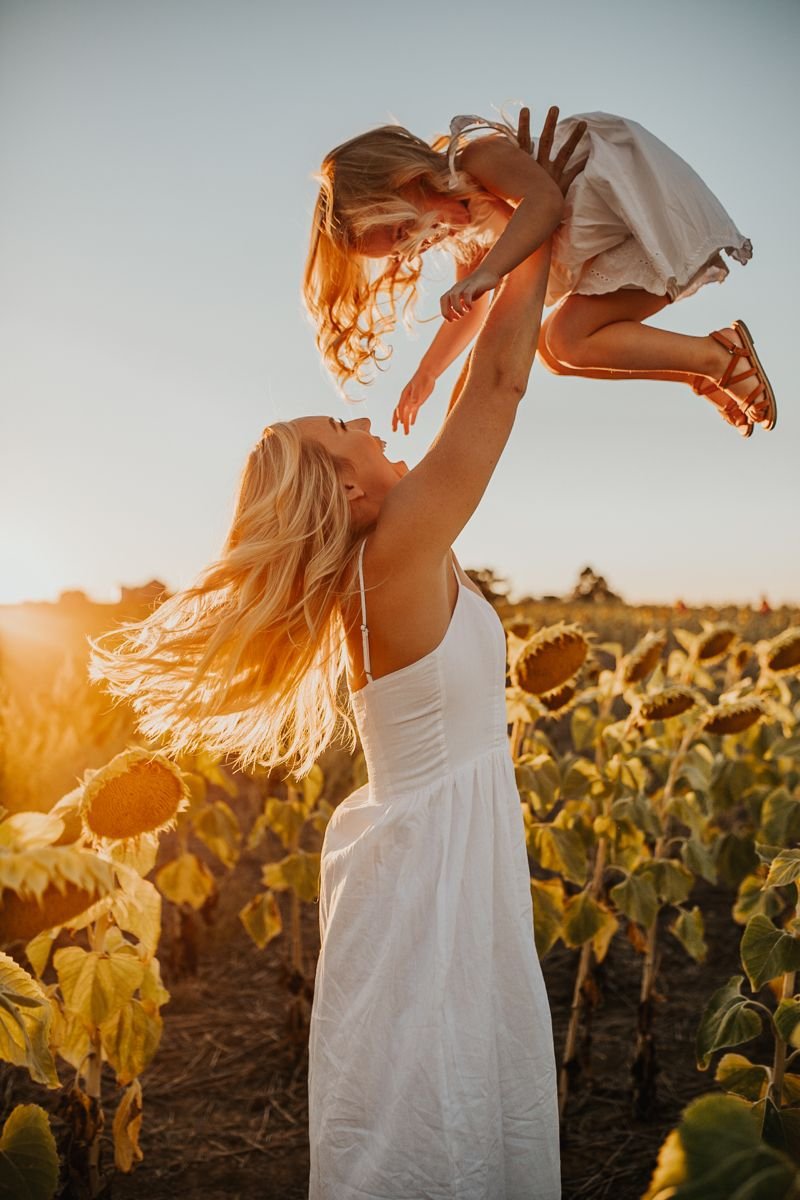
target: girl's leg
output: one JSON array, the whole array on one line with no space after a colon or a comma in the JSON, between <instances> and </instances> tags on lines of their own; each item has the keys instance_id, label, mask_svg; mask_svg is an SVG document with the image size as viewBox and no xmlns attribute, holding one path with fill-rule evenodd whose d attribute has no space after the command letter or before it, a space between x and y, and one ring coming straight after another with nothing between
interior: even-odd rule
<instances>
[{"instance_id":1,"label":"girl's leg","mask_svg":"<svg viewBox=\"0 0 800 1200\"><path fill-rule=\"evenodd\" d=\"M659 380L684 383L694 390L696 382L703 377L697 375L663 371L627 371L570 367L556 359L549 350L548 341L549 324L556 314L552 313L543 323L537 352L540 359L549 371L557 375L571 376L603 380ZM706 395L709 400L728 423L738 428L743 433L752 426L735 401L717 388ZM660 297L650 296L650 300L661 301Z\"/></svg>"},{"instance_id":2,"label":"girl's leg","mask_svg":"<svg viewBox=\"0 0 800 1200\"><path fill-rule=\"evenodd\" d=\"M623 290L600 296L570 295L547 321L546 350L550 358L582 375L591 372L606 372L601 378L685 378L699 375L712 380L720 379L727 366L730 356L714 338L683 335L643 325L642 321L662 309L668 302L667 297L654 295L637 289ZM732 398L744 399L754 387L751 379L727 389ZM760 401L751 414L751 420L758 421L767 417L768 405ZM736 345L742 340L731 328L725 332Z\"/></svg>"}]
</instances>

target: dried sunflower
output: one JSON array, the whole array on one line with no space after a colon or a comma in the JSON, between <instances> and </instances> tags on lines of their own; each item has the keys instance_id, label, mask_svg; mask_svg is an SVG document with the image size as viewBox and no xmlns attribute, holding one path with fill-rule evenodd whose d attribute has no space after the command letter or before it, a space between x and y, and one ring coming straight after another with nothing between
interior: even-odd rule
<instances>
[{"instance_id":1,"label":"dried sunflower","mask_svg":"<svg viewBox=\"0 0 800 1200\"><path fill-rule=\"evenodd\" d=\"M137 837L142 834L159 832L172 826L178 814L188 806L188 788L179 769L164 756L143 750L125 750L91 776L84 790L81 808L84 825L94 838L119 840Z\"/></svg>"},{"instance_id":2,"label":"dried sunflower","mask_svg":"<svg viewBox=\"0 0 800 1200\"><path fill-rule=\"evenodd\" d=\"M719 735L740 733L754 725L765 713L764 705L757 697L750 697L723 703L709 710L703 719L703 728L708 732Z\"/></svg>"},{"instance_id":3,"label":"dried sunflower","mask_svg":"<svg viewBox=\"0 0 800 1200\"><path fill-rule=\"evenodd\" d=\"M774 674L781 674L795 672L800 668L800 627L795 626L787 629L766 644L763 654L763 660L768 669Z\"/></svg>"},{"instance_id":4,"label":"dried sunflower","mask_svg":"<svg viewBox=\"0 0 800 1200\"><path fill-rule=\"evenodd\" d=\"M630 684L640 682L653 671L661 658L667 643L667 633L660 631L646 634L623 661L622 668L623 683Z\"/></svg>"},{"instance_id":5,"label":"dried sunflower","mask_svg":"<svg viewBox=\"0 0 800 1200\"><path fill-rule=\"evenodd\" d=\"M680 685L676 685L664 689L649 696L642 697L636 711L636 719L641 722L669 720L674 717L681 715L696 706L697 698L689 688Z\"/></svg>"},{"instance_id":6,"label":"dried sunflower","mask_svg":"<svg viewBox=\"0 0 800 1200\"><path fill-rule=\"evenodd\" d=\"M578 626L561 623L544 628L522 645L515 657L511 672L513 683L527 693L538 696L556 690L573 677L584 663L589 647L587 638Z\"/></svg>"}]
</instances>

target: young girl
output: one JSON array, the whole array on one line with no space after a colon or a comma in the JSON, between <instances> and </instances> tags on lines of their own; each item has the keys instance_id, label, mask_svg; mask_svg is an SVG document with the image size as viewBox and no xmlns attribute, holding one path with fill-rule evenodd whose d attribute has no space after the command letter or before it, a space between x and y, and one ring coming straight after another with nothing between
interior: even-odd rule
<instances>
[{"instance_id":1,"label":"young girl","mask_svg":"<svg viewBox=\"0 0 800 1200\"><path fill-rule=\"evenodd\" d=\"M474 338L499 280L552 236L552 261L546 303L559 305L542 327L538 354L553 373L604 379L670 379L684 382L714 403L726 421L748 438L756 422L771 431L778 419L775 397L744 321L699 337L673 333L642 324L672 301L690 295L706 282L723 280L728 272L720 251L745 264L753 249L700 177L676 154L638 123L598 111L557 121L558 109L551 110L539 143L577 144L566 196L528 151L527 111L523 109L519 136L509 125L461 115L451 121L451 137L428 144L397 125L367 131L333 150L323 162L304 281L304 298L317 328L317 340L325 362L342 385L353 379L365 383L365 368L387 357L381 338L395 326L398 306L408 318L417 290L422 254L435 244L450 252L456 263L456 284L440 298L444 321L401 396L393 416L393 430L401 423L406 433L439 377Z\"/></svg>"}]
</instances>

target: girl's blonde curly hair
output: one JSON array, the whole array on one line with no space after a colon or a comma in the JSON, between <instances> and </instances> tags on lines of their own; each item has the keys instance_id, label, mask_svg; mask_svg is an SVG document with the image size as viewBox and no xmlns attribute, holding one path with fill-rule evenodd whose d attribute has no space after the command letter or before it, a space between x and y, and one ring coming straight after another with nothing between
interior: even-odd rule
<instances>
[{"instance_id":1,"label":"girl's blonde curly hair","mask_svg":"<svg viewBox=\"0 0 800 1200\"><path fill-rule=\"evenodd\" d=\"M247 767L283 765L299 773L307 772L337 732L352 744L352 724L341 684L346 652L341 603L355 588L355 557L359 543L340 476L341 463L319 442L302 436L294 421L270 425L251 453L241 477L235 515L221 554L193 586L172 596L143 621L128 624L94 641L91 672L112 694L133 704L141 730L173 753L205 748Z\"/></svg>"},{"instance_id":2,"label":"girl's blonde curly hair","mask_svg":"<svg viewBox=\"0 0 800 1200\"><path fill-rule=\"evenodd\" d=\"M313 214L310 246L304 273L303 298L317 330L317 342L324 361L341 386L353 379L360 383L370 382L364 368L389 356L381 337L395 327L398 311L410 322L422 266L420 247L427 233L419 210L399 193L411 184L428 193L462 199L485 194L465 172L450 172L444 152L449 140L441 136L430 145L401 126L389 125L371 130L336 147L325 157L318 178L320 189ZM413 221L419 231L402 256L378 261L377 270L359 252L359 240L375 228L406 221ZM456 257L469 262L477 253L477 244L466 234L443 243Z\"/></svg>"}]
</instances>

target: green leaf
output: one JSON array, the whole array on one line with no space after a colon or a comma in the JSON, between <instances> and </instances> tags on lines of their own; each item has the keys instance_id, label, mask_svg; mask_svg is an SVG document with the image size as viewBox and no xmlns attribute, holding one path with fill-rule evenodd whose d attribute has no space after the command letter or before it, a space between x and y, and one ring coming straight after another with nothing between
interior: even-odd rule
<instances>
[{"instance_id":1,"label":"green leaf","mask_svg":"<svg viewBox=\"0 0 800 1200\"><path fill-rule=\"evenodd\" d=\"M311 902L317 899L319 887L320 853L313 854L298 850L276 863L267 864L263 869L263 881L266 887L279 891L290 890L294 892L304 901Z\"/></svg>"},{"instance_id":2,"label":"green leaf","mask_svg":"<svg viewBox=\"0 0 800 1200\"><path fill-rule=\"evenodd\" d=\"M185 853L161 867L156 876L156 885L163 895L175 904L188 904L195 909L200 909L214 892L216 887L214 877L205 865L192 853Z\"/></svg>"},{"instance_id":3,"label":"green leaf","mask_svg":"<svg viewBox=\"0 0 800 1200\"><path fill-rule=\"evenodd\" d=\"M658 900L653 880L649 875L631 875L626 880L610 889L609 896L616 907L629 918L646 928L650 926L655 918L658 910Z\"/></svg>"},{"instance_id":4,"label":"green leaf","mask_svg":"<svg viewBox=\"0 0 800 1200\"><path fill-rule=\"evenodd\" d=\"M751 985L754 991L777 976L800 968L800 939L778 929L765 915L757 914L748 921L740 945L741 959Z\"/></svg>"},{"instance_id":5,"label":"green leaf","mask_svg":"<svg viewBox=\"0 0 800 1200\"><path fill-rule=\"evenodd\" d=\"M0 950L0 1060L26 1068L33 1080L52 1088L60 1086L50 1046L53 1010L43 986L10 956Z\"/></svg>"},{"instance_id":6,"label":"green leaf","mask_svg":"<svg viewBox=\"0 0 800 1200\"><path fill-rule=\"evenodd\" d=\"M773 1015L773 1022L780 1037L794 1048L800 1048L800 1000L793 998L782 999Z\"/></svg>"},{"instance_id":7,"label":"green leaf","mask_svg":"<svg viewBox=\"0 0 800 1200\"><path fill-rule=\"evenodd\" d=\"M800 880L800 850L794 849L784 849L773 860L767 877L766 886L784 886Z\"/></svg>"},{"instance_id":8,"label":"green leaf","mask_svg":"<svg viewBox=\"0 0 800 1200\"><path fill-rule=\"evenodd\" d=\"M781 854L783 848L781 846L756 842L754 847L759 861L767 865L771 864L774 858Z\"/></svg>"},{"instance_id":9,"label":"green leaf","mask_svg":"<svg viewBox=\"0 0 800 1200\"><path fill-rule=\"evenodd\" d=\"M603 928L606 922L607 910L595 900L584 890L569 900L566 907L563 925L563 938L568 947L577 948L595 937Z\"/></svg>"},{"instance_id":10,"label":"green leaf","mask_svg":"<svg viewBox=\"0 0 800 1200\"><path fill-rule=\"evenodd\" d=\"M194 819L194 830L199 839L229 868L235 865L239 857L239 849L242 835L238 819L226 801L219 801L201 810Z\"/></svg>"},{"instance_id":11,"label":"green leaf","mask_svg":"<svg viewBox=\"0 0 800 1200\"><path fill-rule=\"evenodd\" d=\"M564 912L564 888L562 882L557 879L545 881L531 879L531 890L535 939L537 952L540 959L544 958L560 936Z\"/></svg>"},{"instance_id":12,"label":"green leaf","mask_svg":"<svg viewBox=\"0 0 800 1200\"><path fill-rule=\"evenodd\" d=\"M642 866L640 873L652 875L658 897L664 904L682 904L688 897L694 884L694 875L681 863L669 859L655 858Z\"/></svg>"},{"instance_id":13,"label":"green leaf","mask_svg":"<svg viewBox=\"0 0 800 1200\"><path fill-rule=\"evenodd\" d=\"M706 747L701 745L697 745L692 748L679 772L679 778L685 779L694 791L704 794L710 790L713 770L713 757Z\"/></svg>"},{"instance_id":14,"label":"green leaf","mask_svg":"<svg viewBox=\"0 0 800 1200\"><path fill-rule=\"evenodd\" d=\"M557 763L548 755L537 755L527 766L530 783L529 790L532 794L533 807L538 811L546 812L552 809L560 793L561 779L561 773Z\"/></svg>"},{"instance_id":15,"label":"green leaf","mask_svg":"<svg viewBox=\"0 0 800 1200\"><path fill-rule=\"evenodd\" d=\"M267 826L278 836L287 850L295 849L306 818L306 810L302 801L296 799L283 801L270 796L265 803L264 810L264 815Z\"/></svg>"},{"instance_id":16,"label":"green leaf","mask_svg":"<svg viewBox=\"0 0 800 1200\"><path fill-rule=\"evenodd\" d=\"M689 912L681 910L676 920L669 926L669 930L681 943L692 959L697 962L704 962L707 955L707 947L704 937L704 924L701 910L696 906Z\"/></svg>"},{"instance_id":17,"label":"green leaf","mask_svg":"<svg viewBox=\"0 0 800 1200\"><path fill-rule=\"evenodd\" d=\"M683 844L681 848L681 858L688 869L696 876L700 876L713 885L717 880L717 869L710 849L698 837L690 837Z\"/></svg>"},{"instance_id":18,"label":"green leaf","mask_svg":"<svg viewBox=\"0 0 800 1200\"><path fill-rule=\"evenodd\" d=\"M787 846L797 841L800 836L800 799L794 798L785 787L779 787L769 792L765 798L761 808L759 833L764 842L775 845Z\"/></svg>"},{"instance_id":19,"label":"green leaf","mask_svg":"<svg viewBox=\"0 0 800 1200\"><path fill-rule=\"evenodd\" d=\"M546 869L563 874L564 878L580 886L586 882L588 865L586 848L578 831L549 824L535 823L530 828L531 855Z\"/></svg>"},{"instance_id":20,"label":"green leaf","mask_svg":"<svg viewBox=\"0 0 800 1200\"><path fill-rule=\"evenodd\" d=\"M59 1164L56 1144L45 1110L36 1104L20 1104L13 1109L5 1123L0 1140L0 1200L52 1200L58 1186Z\"/></svg>"},{"instance_id":21,"label":"green leaf","mask_svg":"<svg viewBox=\"0 0 800 1200\"><path fill-rule=\"evenodd\" d=\"M248 933L259 949L263 949L271 940L282 932L282 920L279 908L274 894L268 890L253 897L239 912L239 917Z\"/></svg>"},{"instance_id":22,"label":"green leaf","mask_svg":"<svg viewBox=\"0 0 800 1200\"><path fill-rule=\"evenodd\" d=\"M670 1134L663 1146L650 1186L642 1200L718 1200L795 1200L800 1176L788 1156L763 1142L749 1103L734 1096L710 1094L693 1101L684 1112L678 1129Z\"/></svg>"},{"instance_id":23,"label":"green leaf","mask_svg":"<svg viewBox=\"0 0 800 1200\"><path fill-rule=\"evenodd\" d=\"M715 1079L725 1091L731 1092L753 1102L762 1098L768 1088L770 1080L770 1071L765 1065L752 1063L744 1055L729 1053L722 1056L719 1061L715 1075Z\"/></svg>"},{"instance_id":24,"label":"green leaf","mask_svg":"<svg viewBox=\"0 0 800 1200\"><path fill-rule=\"evenodd\" d=\"M98 1026L106 1021L128 1002L142 982L146 964L135 954L122 950L110 953L84 950L79 947L66 947L56 951L53 960L65 1005L69 1011L81 1017L85 1023Z\"/></svg>"},{"instance_id":25,"label":"green leaf","mask_svg":"<svg viewBox=\"0 0 800 1200\"><path fill-rule=\"evenodd\" d=\"M728 887L737 888L745 876L754 872L758 865L758 859L753 847L752 839L748 837L741 838L731 832L721 837L717 844L716 865L720 882Z\"/></svg>"},{"instance_id":26,"label":"green leaf","mask_svg":"<svg viewBox=\"0 0 800 1200\"><path fill-rule=\"evenodd\" d=\"M163 1021L160 1014L153 1015L138 999L134 998L101 1027L101 1041L106 1058L116 1074L118 1084L123 1087L128 1085L146 1069L158 1049L163 1029Z\"/></svg>"},{"instance_id":27,"label":"green leaf","mask_svg":"<svg viewBox=\"0 0 800 1200\"><path fill-rule=\"evenodd\" d=\"M583 758L575 759L565 773L561 788L562 797L566 800L577 800L584 799L594 784L598 783L600 778L598 770L595 764Z\"/></svg>"},{"instance_id":28,"label":"green leaf","mask_svg":"<svg viewBox=\"0 0 800 1200\"><path fill-rule=\"evenodd\" d=\"M783 910L784 905L779 895L772 888L765 888L763 879L758 874L752 874L745 877L740 884L736 901L732 911L733 919L739 924L745 925L750 917L759 912L769 917L775 916Z\"/></svg>"},{"instance_id":29,"label":"green leaf","mask_svg":"<svg viewBox=\"0 0 800 1200\"><path fill-rule=\"evenodd\" d=\"M742 976L734 976L712 995L702 1015L696 1038L696 1052L698 1069L707 1070L715 1050L745 1043L761 1033L761 1018L753 1009L746 1007L747 998L741 995Z\"/></svg>"},{"instance_id":30,"label":"green leaf","mask_svg":"<svg viewBox=\"0 0 800 1200\"><path fill-rule=\"evenodd\" d=\"M579 753L592 748L594 743L597 721L593 710L585 705L579 705L573 710L570 723L572 742L574 749Z\"/></svg>"},{"instance_id":31,"label":"green leaf","mask_svg":"<svg viewBox=\"0 0 800 1200\"><path fill-rule=\"evenodd\" d=\"M603 905L601 905L602 917L602 923L592 940L592 947L597 963L602 962L605 957L612 939L619 928L619 922L616 916Z\"/></svg>"}]
</instances>

